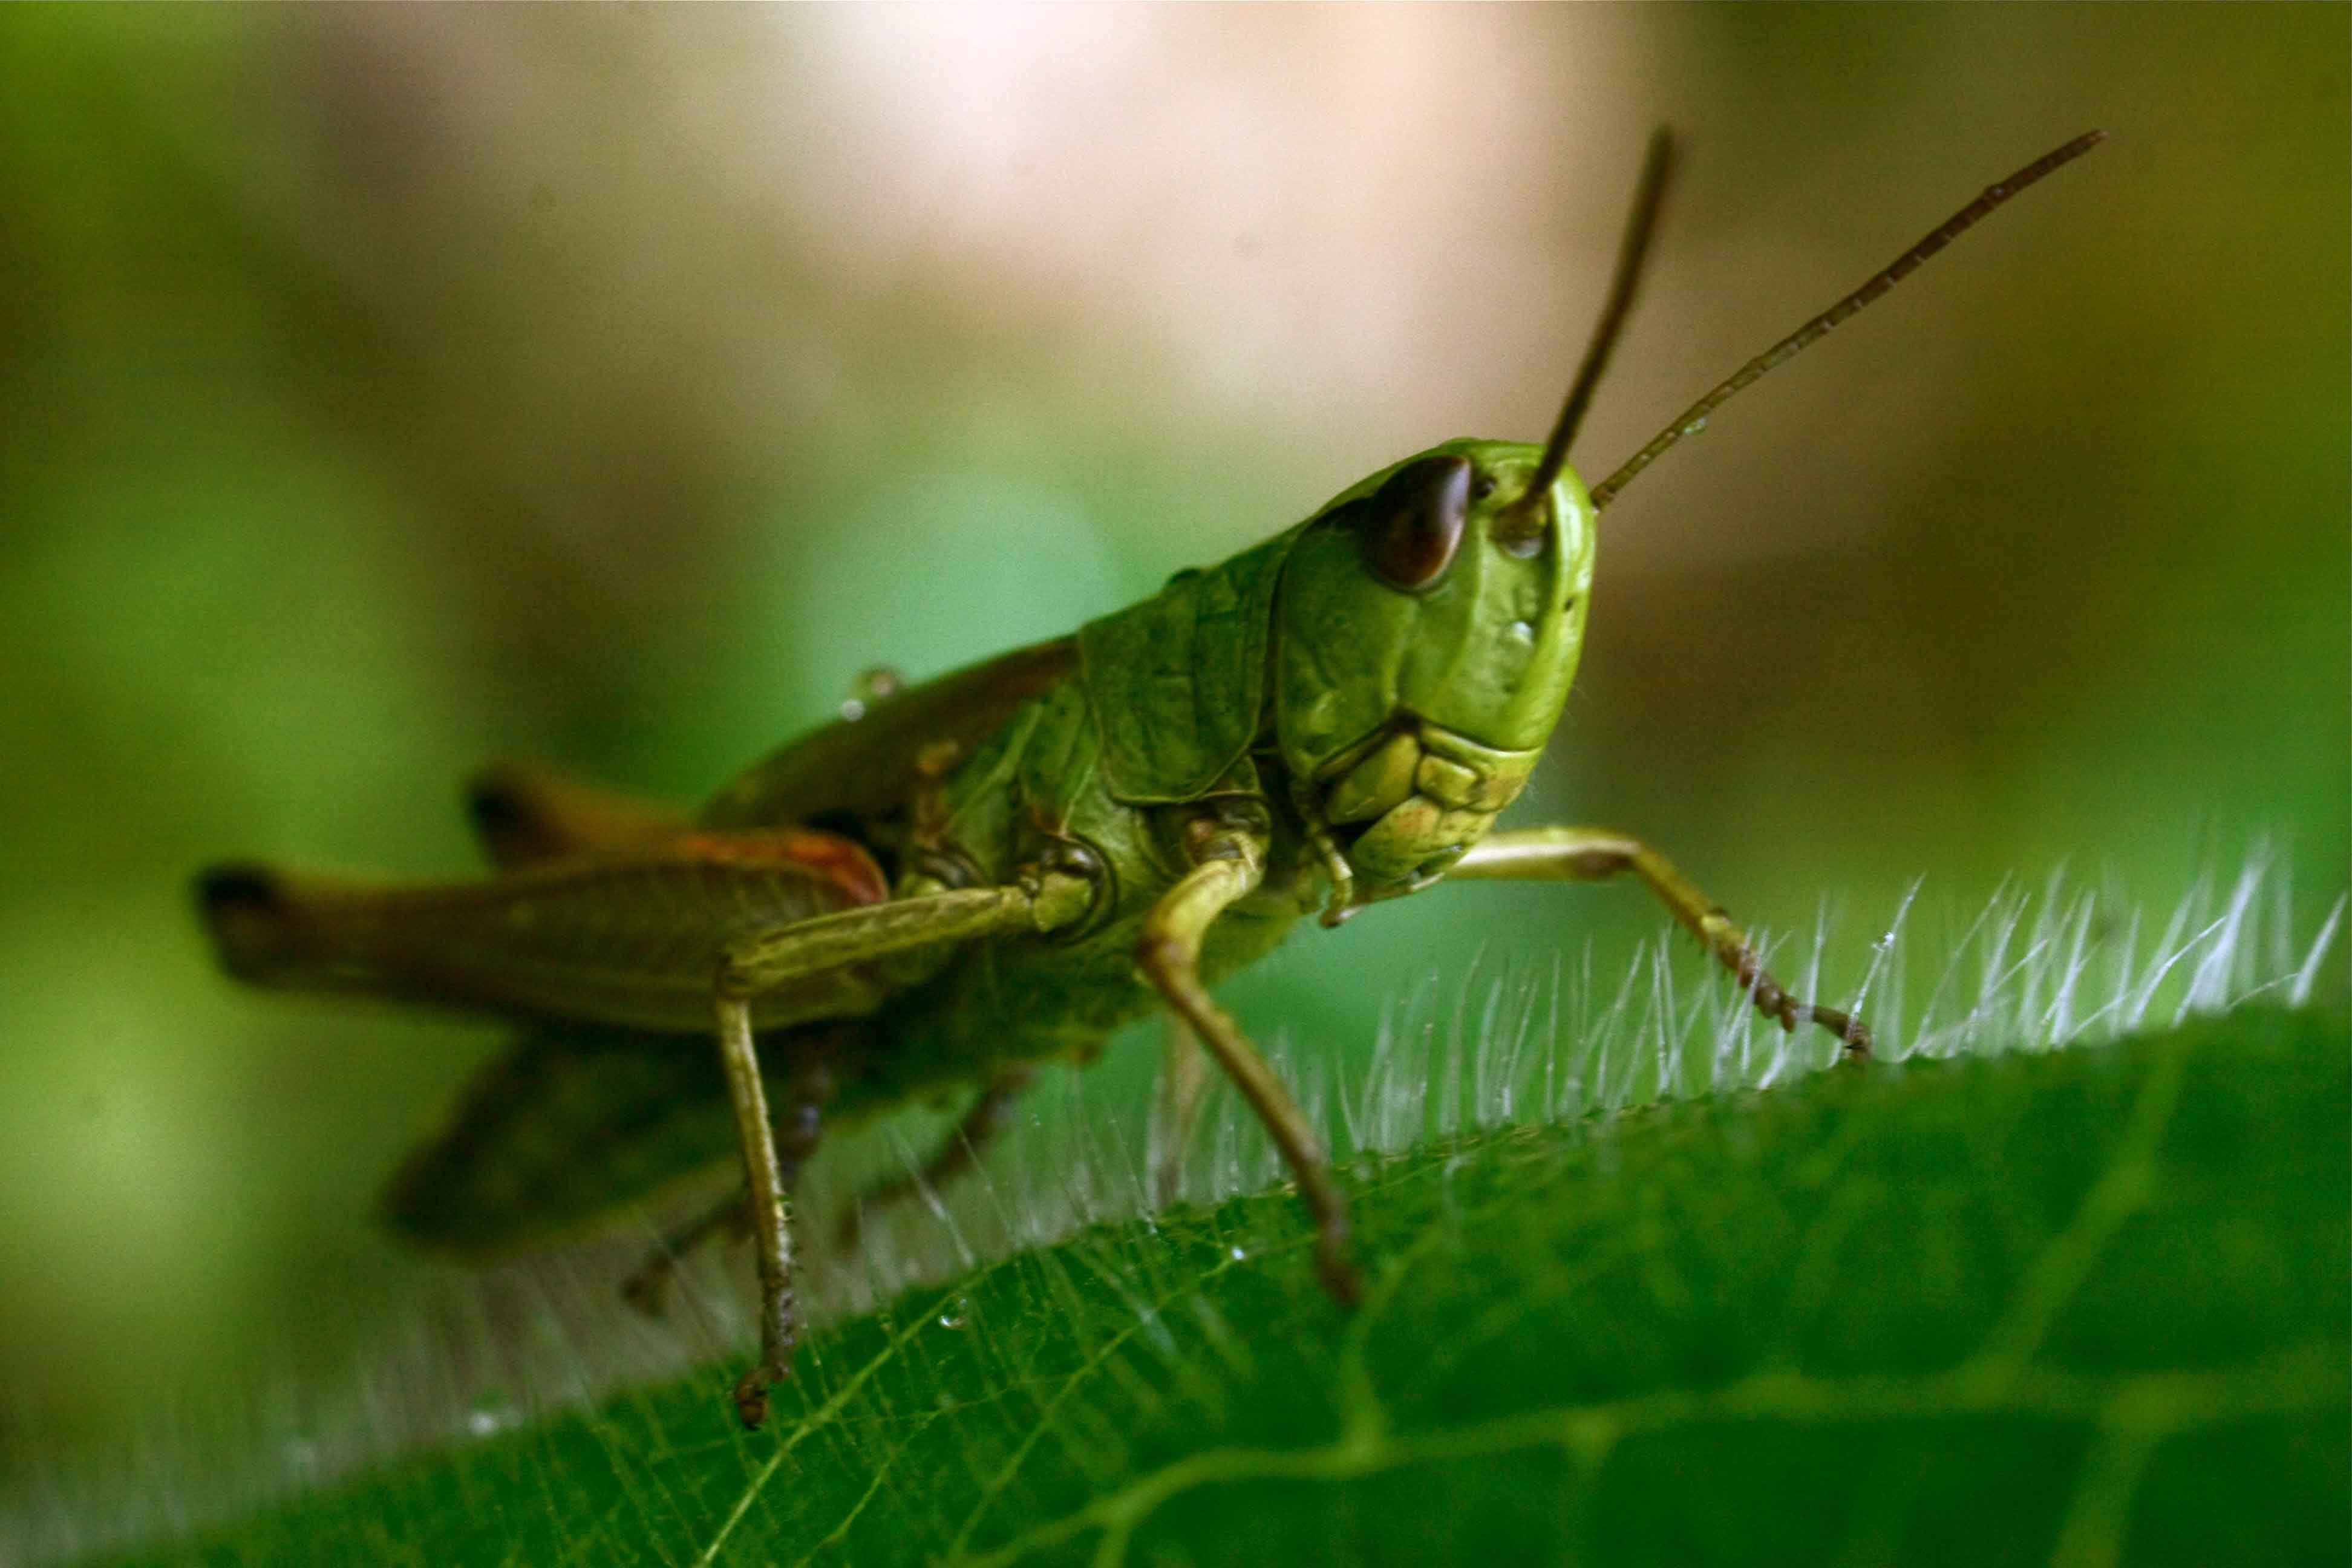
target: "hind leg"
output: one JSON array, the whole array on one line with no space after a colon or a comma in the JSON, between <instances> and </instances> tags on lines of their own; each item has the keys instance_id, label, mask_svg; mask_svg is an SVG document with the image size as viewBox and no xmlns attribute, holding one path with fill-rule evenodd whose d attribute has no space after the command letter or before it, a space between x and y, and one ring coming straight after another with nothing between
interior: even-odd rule
<instances>
[{"instance_id":1,"label":"hind leg","mask_svg":"<svg viewBox=\"0 0 2352 1568\"><path fill-rule=\"evenodd\" d=\"M761 1354L734 1387L734 1402L744 1427L756 1430L765 1420L770 1387L788 1377L798 1327L792 1281L794 1264L792 1204L771 1122L751 1021L750 999L786 984L930 947L1057 930L1083 917L1095 900L1094 885L1082 876L1049 870L1011 885L954 890L840 911L790 924L730 945L716 974L716 1018L721 1058L739 1135L761 1284Z\"/></svg>"},{"instance_id":2,"label":"hind leg","mask_svg":"<svg viewBox=\"0 0 2352 1568\"><path fill-rule=\"evenodd\" d=\"M661 1238L645 1258L621 1281L623 1298L647 1318L666 1317L669 1290L679 1270L703 1245L717 1237L730 1245L742 1243L751 1236L751 1212L746 1193L740 1188ZM822 1102L829 1097L830 1086L820 1074L804 1076L775 1131L784 1184L793 1186L799 1170L816 1151L822 1131Z\"/></svg>"}]
</instances>

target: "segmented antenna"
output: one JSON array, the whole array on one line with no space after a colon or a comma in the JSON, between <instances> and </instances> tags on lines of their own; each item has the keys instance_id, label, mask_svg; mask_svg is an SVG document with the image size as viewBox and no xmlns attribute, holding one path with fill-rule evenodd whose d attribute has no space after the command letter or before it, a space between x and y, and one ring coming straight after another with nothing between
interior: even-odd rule
<instances>
[{"instance_id":1,"label":"segmented antenna","mask_svg":"<svg viewBox=\"0 0 2352 1568\"><path fill-rule=\"evenodd\" d=\"M1654 132L1621 245L1609 294L1535 473L1518 498L1497 521L1493 535L1507 548L1513 542L1538 538L1542 531L1541 509L1552 485L1565 465L1569 449L1633 304L1673 162L1674 144L1671 128L1662 125Z\"/></svg>"},{"instance_id":2,"label":"segmented antenna","mask_svg":"<svg viewBox=\"0 0 2352 1568\"><path fill-rule=\"evenodd\" d=\"M2105 138L2104 131L2094 130L2063 145L1995 184L1853 292L1751 361L1699 399L1589 493L1596 510L1603 508L1638 474L1685 436L1702 428L1707 416L1730 397L1794 355L1889 290L1894 285L2011 196L2066 163L2084 154Z\"/></svg>"}]
</instances>

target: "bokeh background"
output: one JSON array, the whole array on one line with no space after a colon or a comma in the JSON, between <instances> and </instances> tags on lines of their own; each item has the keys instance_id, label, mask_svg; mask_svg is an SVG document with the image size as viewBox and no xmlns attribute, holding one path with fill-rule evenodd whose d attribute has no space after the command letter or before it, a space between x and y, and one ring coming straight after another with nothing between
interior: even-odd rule
<instances>
[{"instance_id":1,"label":"bokeh background","mask_svg":"<svg viewBox=\"0 0 2352 1568\"><path fill-rule=\"evenodd\" d=\"M1540 438L1597 305L1645 135L1671 121L1687 152L1646 295L1578 453L1597 477L1717 377L1864 277L1989 181L2093 124L2114 138L1716 418L1608 512L1586 673L1522 820L1609 821L1644 831L1752 922L1804 931L1826 901L1860 950L1912 884L1955 910L2066 863L2159 904L2268 839L2310 931L2347 882L2352 400L2347 400L2347 44L2344 7L1588 7L1488 10L20 9L0 25L0 1485L131 1453L167 1413L365 1363L434 1278L371 1225L374 1192L498 1040L473 1026L238 993L212 974L185 900L189 871L229 853L442 876L471 866L456 784L480 760L519 754L684 800L833 708L869 664L922 675L1069 627L1283 527L1374 466L1458 433ZM1663 921L1631 889L1484 889L1437 894L1298 942L1234 990L1247 1020L1313 1051L1360 1050L1381 1001L1427 971L1593 950L1605 972ZM1088 1093L1141 1095L1150 1053L1127 1049Z\"/></svg>"}]
</instances>

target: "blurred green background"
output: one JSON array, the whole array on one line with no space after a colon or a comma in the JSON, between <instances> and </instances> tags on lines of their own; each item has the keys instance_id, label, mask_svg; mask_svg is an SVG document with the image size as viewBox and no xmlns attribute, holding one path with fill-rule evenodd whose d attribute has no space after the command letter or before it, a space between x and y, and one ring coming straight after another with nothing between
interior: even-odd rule
<instances>
[{"instance_id":1,"label":"blurred green background","mask_svg":"<svg viewBox=\"0 0 2352 1568\"><path fill-rule=\"evenodd\" d=\"M456 784L487 757L534 755L612 784L689 799L833 707L869 664L921 675L1065 629L1283 527L1366 471L1446 436L1541 436L1597 305L1645 134L1669 120L1687 151L1648 290L1578 453L1596 478L1711 382L1860 279L1990 180L2093 124L2114 138L1716 419L1608 512L1586 673L1522 820L1608 821L1645 832L1751 922L1805 930L1826 898L1859 950L1916 879L1953 910L2064 862L2163 904L2266 836L2288 864L2306 933L2347 882L2352 429L2347 10L2338 6L1415 10L22 9L0 16L0 1493L152 1443L160 1417L366 1363L435 1277L372 1226L374 1192L498 1042L495 1030L237 992L211 973L184 892L195 866L231 854L443 876L471 866ZM1234 990L1247 1019L1322 1052L1360 1048L1381 998L1478 952L1538 964L1591 942L1605 971L1663 923L1631 890L1486 889L1438 894L1298 942ZM1130 1049L1097 1090L1140 1096L1150 1053Z\"/></svg>"}]
</instances>

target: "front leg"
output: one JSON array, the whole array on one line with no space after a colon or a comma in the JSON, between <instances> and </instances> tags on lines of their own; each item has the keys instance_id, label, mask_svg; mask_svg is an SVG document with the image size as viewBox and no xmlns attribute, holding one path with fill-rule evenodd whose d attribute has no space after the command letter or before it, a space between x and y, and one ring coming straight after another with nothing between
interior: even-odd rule
<instances>
[{"instance_id":1,"label":"front leg","mask_svg":"<svg viewBox=\"0 0 2352 1568\"><path fill-rule=\"evenodd\" d=\"M1206 934L1220 914L1255 888L1263 876L1264 842L1240 830L1220 829L1197 835L1192 854L1197 864L1150 910L1137 952L1138 966L1227 1073L1267 1129L1292 1172L1317 1228L1318 1274L1328 1292L1343 1306L1354 1306L1360 1298L1360 1283L1348 1255L1349 1221L1345 1202L1330 1176L1327 1153L1286 1088L1226 1014L1211 1000L1198 974L1198 962Z\"/></svg>"},{"instance_id":2,"label":"front leg","mask_svg":"<svg viewBox=\"0 0 2352 1568\"><path fill-rule=\"evenodd\" d=\"M1838 1037L1851 1060L1866 1061L1873 1052L1872 1036L1864 1024L1846 1014L1797 999L1763 969L1760 956L1720 906L1710 900L1654 849L1633 836L1605 829L1559 826L1493 834L1471 848L1447 873L1446 880L1464 879L1574 880L1601 880L1628 870L1639 876L1679 923L1688 930L1752 994L1755 1005L1790 1031L1810 1020Z\"/></svg>"},{"instance_id":3,"label":"front leg","mask_svg":"<svg viewBox=\"0 0 2352 1568\"><path fill-rule=\"evenodd\" d=\"M763 991L832 970L874 962L929 946L1049 931L1083 917L1094 896L1093 886L1085 878L1052 870L1013 886L961 889L855 909L803 921L730 946L716 976L718 1037L743 1157L750 1227L755 1247L761 1288L761 1360L735 1384L734 1400L744 1426L756 1430L765 1420L771 1386L788 1376L797 1328L792 1287L793 1241L788 1192L770 1117L751 1027L751 1000Z\"/></svg>"}]
</instances>

